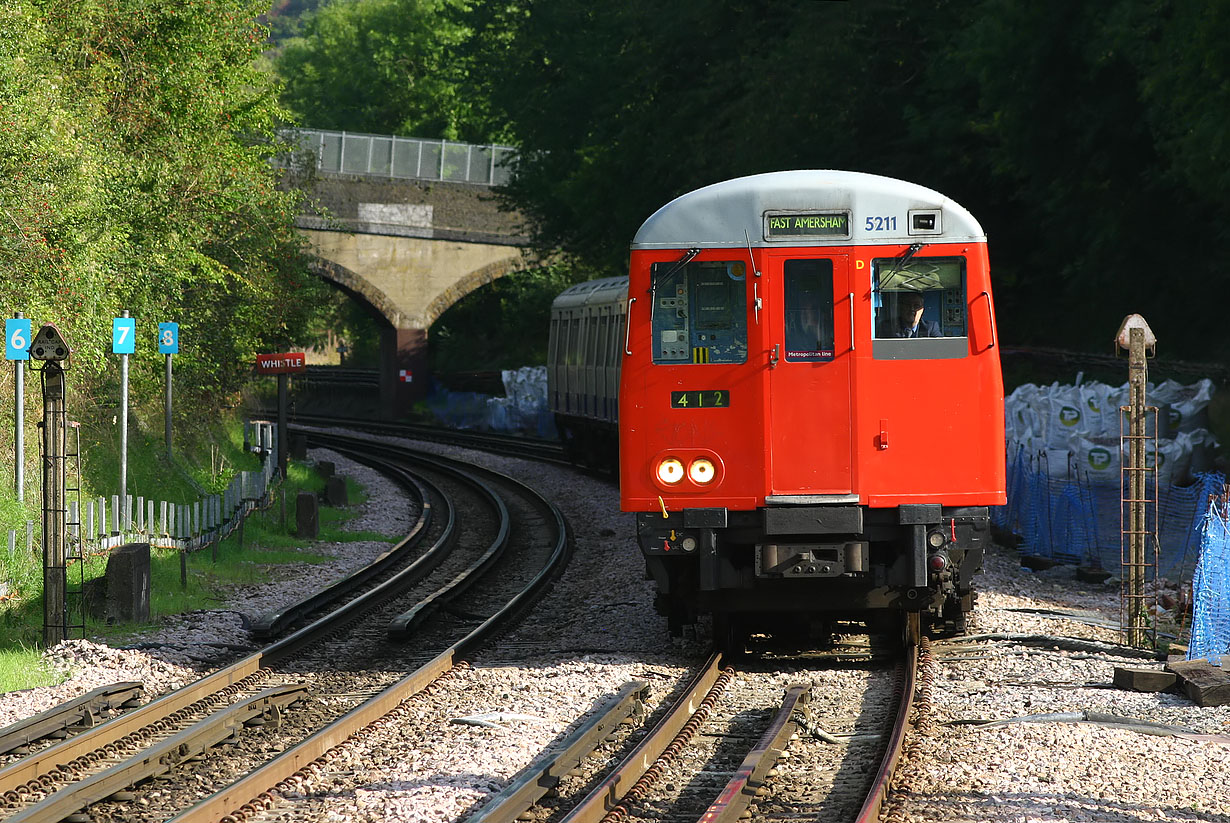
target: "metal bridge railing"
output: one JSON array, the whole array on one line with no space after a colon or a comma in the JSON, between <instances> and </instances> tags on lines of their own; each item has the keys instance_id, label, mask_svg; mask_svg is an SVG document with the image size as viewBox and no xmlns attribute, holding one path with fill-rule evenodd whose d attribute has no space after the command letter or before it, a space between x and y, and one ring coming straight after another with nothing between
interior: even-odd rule
<instances>
[{"instance_id":1,"label":"metal bridge railing","mask_svg":"<svg viewBox=\"0 0 1230 823\"><path fill-rule=\"evenodd\" d=\"M288 133L304 154L314 158L316 171L326 174L368 175L376 177L430 180L492 186L504 185L509 181L517 150L507 146L466 144L447 141L309 129L290 129ZM281 164L290 165L284 157Z\"/></svg>"}]
</instances>

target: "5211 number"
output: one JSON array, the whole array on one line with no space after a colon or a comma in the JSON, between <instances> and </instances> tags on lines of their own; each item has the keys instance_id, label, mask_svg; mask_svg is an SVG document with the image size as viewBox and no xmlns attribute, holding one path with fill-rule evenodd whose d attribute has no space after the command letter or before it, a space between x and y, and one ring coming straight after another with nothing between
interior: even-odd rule
<instances>
[{"instance_id":1,"label":"5211 number","mask_svg":"<svg viewBox=\"0 0 1230 823\"><path fill-rule=\"evenodd\" d=\"M869 232L888 231L895 231L897 228L897 220L896 216L870 216L865 219L865 230Z\"/></svg>"}]
</instances>

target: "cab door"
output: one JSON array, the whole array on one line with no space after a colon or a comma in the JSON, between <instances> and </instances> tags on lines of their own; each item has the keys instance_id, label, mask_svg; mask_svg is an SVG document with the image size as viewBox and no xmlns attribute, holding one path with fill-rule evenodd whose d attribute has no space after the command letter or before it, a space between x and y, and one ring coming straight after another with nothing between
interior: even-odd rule
<instances>
[{"instance_id":1,"label":"cab door","mask_svg":"<svg viewBox=\"0 0 1230 823\"><path fill-rule=\"evenodd\" d=\"M770 363L768 374L770 416L770 495L823 495L847 499L852 492L852 454L851 379L854 344L851 309L853 300L847 255L820 254L807 249L771 250L767 256L767 277L771 302L769 306Z\"/></svg>"}]
</instances>

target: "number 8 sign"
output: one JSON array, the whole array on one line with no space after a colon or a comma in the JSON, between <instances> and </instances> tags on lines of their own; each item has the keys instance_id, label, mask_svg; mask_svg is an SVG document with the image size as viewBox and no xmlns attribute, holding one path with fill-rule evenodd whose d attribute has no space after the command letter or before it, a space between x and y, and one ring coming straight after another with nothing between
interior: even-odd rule
<instances>
[{"instance_id":1,"label":"number 8 sign","mask_svg":"<svg viewBox=\"0 0 1230 823\"><path fill-rule=\"evenodd\" d=\"M29 350L32 334L32 321L28 319L7 319L5 322L6 360L29 360Z\"/></svg>"},{"instance_id":2,"label":"number 8 sign","mask_svg":"<svg viewBox=\"0 0 1230 823\"><path fill-rule=\"evenodd\" d=\"M159 353L166 354L174 354L179 353L179 339L178 323L170 322L160 322L158 325L158 347Z\"/></svg>"}]
</instances>

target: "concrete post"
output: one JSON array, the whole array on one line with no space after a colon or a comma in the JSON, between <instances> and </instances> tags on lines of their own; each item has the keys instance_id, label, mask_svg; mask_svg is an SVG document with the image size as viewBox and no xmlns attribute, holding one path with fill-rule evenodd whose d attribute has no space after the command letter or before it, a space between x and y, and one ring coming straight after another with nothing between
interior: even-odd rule
<instances>
[{"instance_id":1,"label":"concrete post","mask_svg":"<svg viewBox=\"0 0 1230 823\"><path fill-rule=\"evenodd\" d=\"M299 491L296 500L296 533L297 537L315 539L319 533L318 501L316 495L308 491Z\"/></svg>"}]
</instances>

